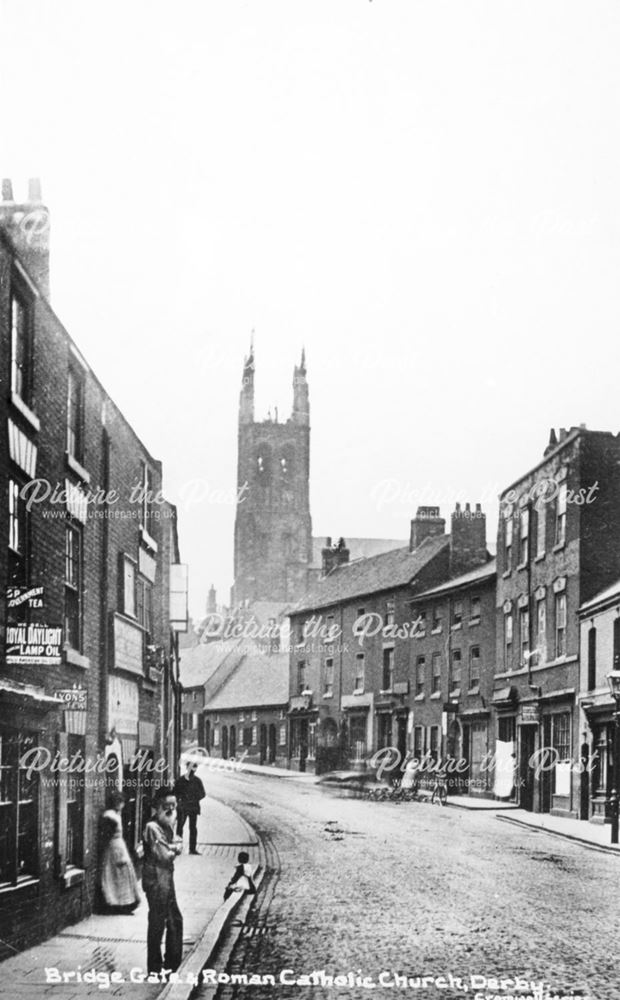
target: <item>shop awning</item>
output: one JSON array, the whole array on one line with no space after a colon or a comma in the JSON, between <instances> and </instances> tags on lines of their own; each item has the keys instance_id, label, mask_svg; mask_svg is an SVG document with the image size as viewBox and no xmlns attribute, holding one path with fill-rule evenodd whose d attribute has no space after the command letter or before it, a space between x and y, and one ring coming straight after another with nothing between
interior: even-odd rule
<instances>
[{"instance_id":1,"label":"shop awning","mask_svg":"<svg viewBox=\"0 0 620 1000\"><path fill-rule=\"evenodd\" d=\"M497 690L493 692L492 702L494 706L511 705L516 701L517 695L517 689L513 686L508 686Z\"/></svg>"},{"instance_id":2,"label":"shop awning","mask_svg":"<svg viewBox=\"0 0 620 1000\"><path fill-rule=\"evenodd\" d=\"M26 704L30 707L42 711L49 711L53 709L61 709L65 707L65 702L58 698L46 694L44 689L32 685L24 684L6 679L0 679L0 701L15 704Z\"/></svg>"}]
</instances>

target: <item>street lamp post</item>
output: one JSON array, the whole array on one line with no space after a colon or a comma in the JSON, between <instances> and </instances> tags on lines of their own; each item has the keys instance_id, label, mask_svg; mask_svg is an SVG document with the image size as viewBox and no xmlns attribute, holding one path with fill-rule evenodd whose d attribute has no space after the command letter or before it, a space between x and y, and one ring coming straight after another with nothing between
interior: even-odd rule
<instances>
[{"instance_id":1,"label":"street lamp post","mask_svg":"<svg viewBox=\"0 0 620 1000\"><path fill-rule=\"evenodd\" d=\"M620 670L613 670L607 676L611 695L615 703L613 741L613 785L610 798L611 816L611 844L618 844L619 826L620 763Z\"/></svg>"}]
</instances>

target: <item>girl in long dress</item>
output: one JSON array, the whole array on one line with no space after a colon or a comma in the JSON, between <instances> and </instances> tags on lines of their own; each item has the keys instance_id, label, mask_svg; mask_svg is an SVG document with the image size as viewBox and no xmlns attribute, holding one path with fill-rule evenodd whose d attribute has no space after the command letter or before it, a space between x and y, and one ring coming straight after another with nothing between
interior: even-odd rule
<instances>
[{"instance_id":1,"label":"girl in long dress","mask_svg":"<svg viewBox=\"0 0 620 1000\"><path fill-rule=\"evenodd\" d=\"M104 900L108 909L113 911L131 913L138 905L140 901L137 879L128 848L123 837L121 815L124 804L124 796L116 790L111 797L111 807L102 815L103 835L106 841L102 857L101 876L101 889Z\"/></svg>"}]
</instances>

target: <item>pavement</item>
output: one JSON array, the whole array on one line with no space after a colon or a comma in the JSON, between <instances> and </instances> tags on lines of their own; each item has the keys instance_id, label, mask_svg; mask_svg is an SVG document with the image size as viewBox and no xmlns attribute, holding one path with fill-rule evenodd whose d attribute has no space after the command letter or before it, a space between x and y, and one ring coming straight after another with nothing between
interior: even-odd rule
<instances>
[{"instance_id":1,"label":"pavement","mask_svg":"<svg viewBox=\"0 0 620 1000\"><path fill-rule=\"evenodd\" d=\"M147 906L145 897L133 915L97 914L67 927L59 934L0 963L0 997L54 997L68 1000L107 996L126 997L135 1000L152 1000L156 997L178 1000L188 997L203 967L220 936L242 902L237 893L223 902L223 891L237 863L237 853L247 849L258 879L262 862L262 846L250 826L233 809L207 796L198 820L198 857L187 854L188 826L184 829L185 851L175 862L175 882L177 899L184 919L184 959L178 975L181 982L167 985L146 982L146 954ZM74 973L65 983L58 980L64 973ZM117 973L117 982L111 982L112 973ZM88 972L87 981L77 979ZM124 982L118 982L119 973Z\"/></svg>"}]
</instances>

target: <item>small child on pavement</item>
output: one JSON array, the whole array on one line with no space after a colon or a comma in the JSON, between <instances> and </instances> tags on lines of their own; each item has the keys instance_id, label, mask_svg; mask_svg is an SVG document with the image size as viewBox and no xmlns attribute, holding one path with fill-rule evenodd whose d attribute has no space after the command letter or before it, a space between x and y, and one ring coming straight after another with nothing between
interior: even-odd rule
<instances>
[{"instance_id":1,"label":"small child on pavement","mask_svg":"<svg viewBox=\"0 0 620 1000\"><path fill-rule=\"evenodd\" d=\"M237 859L239 863L235 869L233 875L224 892L224 900L226 900L234 893L245 893L249 895L256 895L256 888L252 876L252 867L249 863L249 854L242 850L238 855Z\"/></svg>"}]
</instances>

